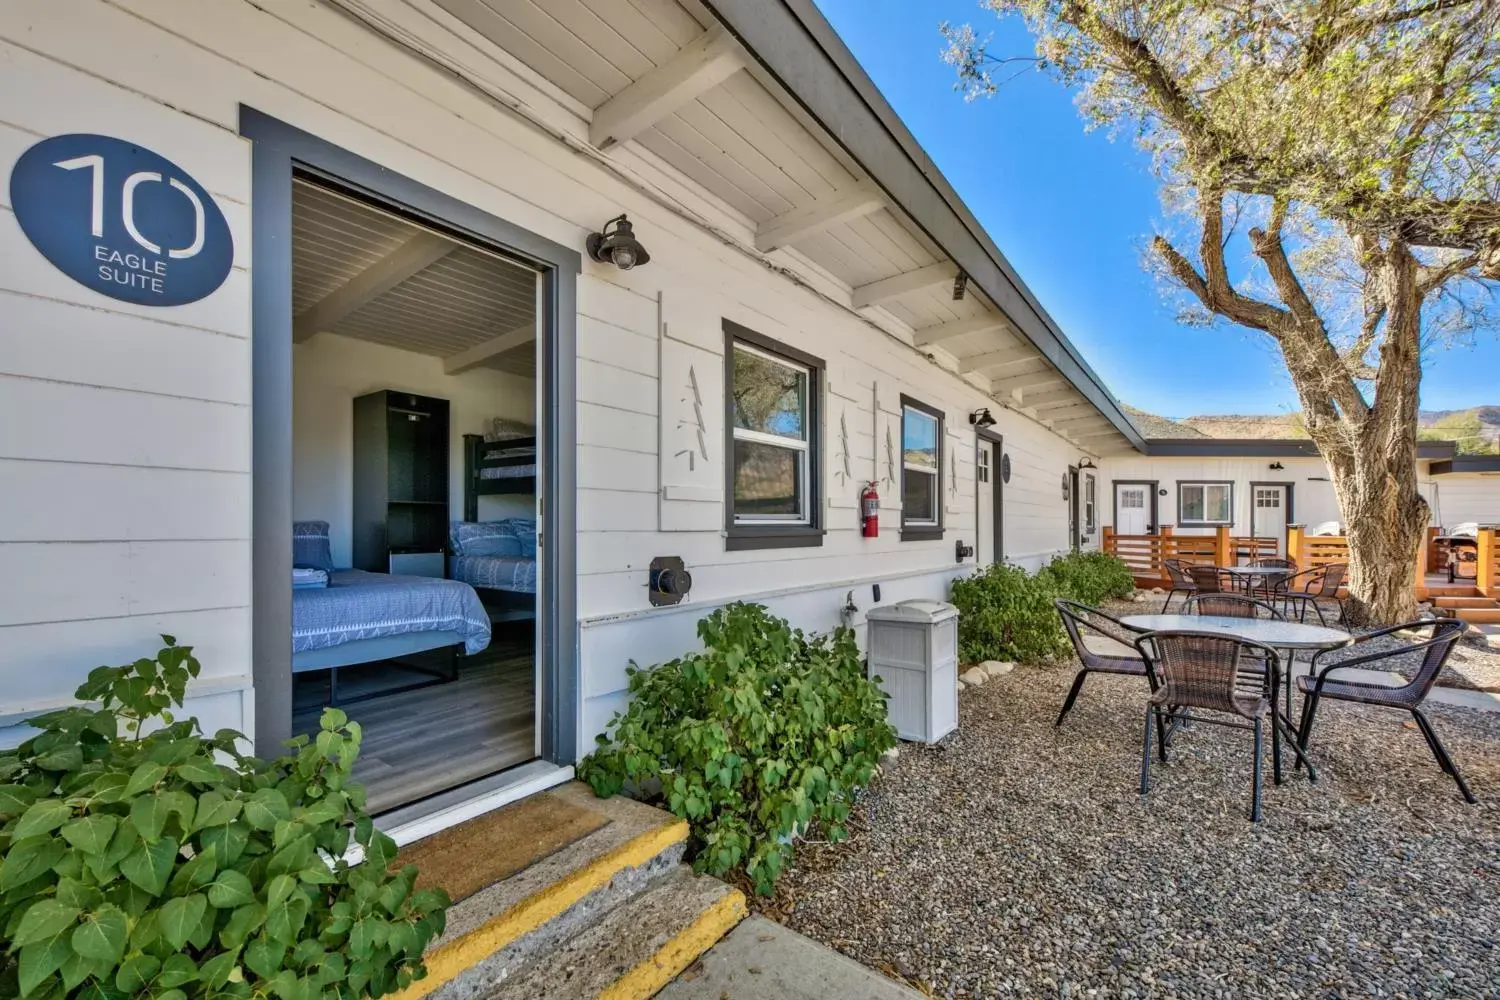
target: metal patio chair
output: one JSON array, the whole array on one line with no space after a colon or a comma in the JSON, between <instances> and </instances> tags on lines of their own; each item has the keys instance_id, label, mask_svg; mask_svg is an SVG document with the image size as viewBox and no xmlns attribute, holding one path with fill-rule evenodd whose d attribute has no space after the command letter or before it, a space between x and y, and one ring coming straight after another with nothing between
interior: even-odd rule
<instances>
[{"instance_id":1,"label":"metal patio chair","mask_svg":"<svg viewBox=\"0 0 1500 1000\"><path fill-rule=\"evenodd\" d=\"M1310 675L1297 678L1297 686L1304 698L1297 743L1304 753L1310 739L1318 707L1324 698L1408 711L1413 716L1441 770L1453 779L1464 799L1472 805L1476 800L1421 707L1466 626L1457 619L1425 619L1357 636L1354 646L1398 631L1432 628L1432 638L1408 646L1350 658L1319 667L1319 661L1328 651L1320 652L1313 657ZM1377 664L1421 651L1421 664L1411 680L1399 687L1333 678L1337 671Z\"/></svg>"},{"instance_id":2,"label":"metal patio chair","mask_svg":"<svg viewBox=\"0 0 1500 1000\"><path fill-rule=\"evenodd\" d=\"M1157 730L1159 760L1167 762L1167 744L1160 739L1164 724L1193 721L1253 731L1253 749L1251 822L1259 821L1261 814L1263 723L1271 707L1264 674L1257 665L1276 653L1262 644L1220 634L1182 630L1167 630L1142 635L1136 642L1144 657L1152 690L1146 711L1142 753L1140 793L1148 794L1153 727ZM1278 785L1282 781L1280 729L1272 716L1273 774ZM1233 717L1228 719L1187 713L1188 708Z\"/></svg>"},{"instance_id":3,"label":"metal patio chair","mask_svg":"<svg viewBox=\"0 0 1500 1000\"><path fill-rule=\"evenodd\" d=\"M1059 727L1073 706L1089 673L1107 673L1143 677L1148 677L1146 665L1135 643L1138 634L1108 615L1086 605L1064 599L1055 599L1054 603L1082 666L1075 677L1054 725Z\"/></svg>"},{"instance_id":4,"label":"metal patio chair","mask_svg":"<svg viewBox=\"0 0 1500 1000\"><path fill-rule=\"evenodd\" d=\"M1308 609L1314 610L1320 624L1327 625L1321 601L1331 601L1339 608L1337 623L1342 624L1346 619L1345 598L1339 594L1347 576L1347 563L1333 563L1303 571L1288 578L1267 595L1275 602L1282 604L1286 618L1302 622L1306 621Z\"/></svg>"},{"instance_id":5,"label":"metal patio chair","mask_svg":"<svg viewBox=\"0 0 1500 1000\"><path fill-rule=\"evenodd\" d=\"M1284 615L1268 602L1245 595L1224 593L1208 594L1201 593L1186 599L1182 613L1197 615L1284 620Z\"/></svg>"},{"instance_id":6,"label":"metal patio chair","mask_svg":"<svg viewBox=\"0 0 1500 1000\"><path fill-rule=\"evenodd\" d=\"M1167 558L1162 560L1163 568L1167 571L1170 583L1170 589L1162 607L1162 613L1167 613L1172 598L1180 593L1190 595L1197 592L1197 587L1188 571L1188 564L1180 558Z\"/></svg>"},{"instance_id":7,"label":"metal patio chair","mask_svg":"<svg viewBox=\"0 0 1500 1000\"><path fill-rule=\"evenodd\" d=\"M1191 565L1186 567L1198 594L1233 593L1238 592L1238 585L1233 575L1216 566L1198 565Z\"/></svg>"}]
</instances>

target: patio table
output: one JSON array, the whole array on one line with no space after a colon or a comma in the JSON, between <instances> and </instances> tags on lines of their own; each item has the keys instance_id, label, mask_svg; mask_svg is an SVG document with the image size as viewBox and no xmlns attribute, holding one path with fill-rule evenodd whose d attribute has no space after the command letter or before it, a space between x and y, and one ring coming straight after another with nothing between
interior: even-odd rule
<instances>
[{"instance_id":1,"label":"patio table","mask_svg":"<svg viewBox=\"0 0 1500 1000\"><path fill-rule=\"evenodd\" d=\"M1248 593L1257 578L1264 578L1267 589L1289 576L1296 571L1289 568L1281 567L1233 566L1219 566L1218 570L1234 577L1238 585Z\"/></svg>"},{"instance_id":2,"label":"patio table","mask_svg":"<svg viewBox=\"0 0 1500 1000\"><path fill-rule=\"evenodd\" d=\"M1271 648L1276 655L1270 666L1269 686L1273 724L1281 725L1296 745L1296 726L1290 718L1291 698L1291 669L1286 669L1286 714L1277 708L1277 694L1280 687L1282 653L1286 651L1290 663L1298 650L1323 650L1341 648L1354 643L1354 636L1342 630L1325 626L1267 619L1177 614L1144 614L1123 617L1119 620L1127 627L1143 633L1159 631L1193 631L1215 633L1259 643ZM1310 779L1316 782L1316 773L1310 762L1304 761L1308 766Z\"/></svg>"}]
</instances>

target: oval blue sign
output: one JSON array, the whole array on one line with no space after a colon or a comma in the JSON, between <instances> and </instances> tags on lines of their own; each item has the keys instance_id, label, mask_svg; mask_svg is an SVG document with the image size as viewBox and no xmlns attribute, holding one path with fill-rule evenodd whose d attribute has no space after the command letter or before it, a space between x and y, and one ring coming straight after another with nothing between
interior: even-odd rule
<instances>
[{"instance_id":1,"label":"oval blue sign","mask_svg":"<svg viewBox=\"0 0 1500 1000\"><path fill-rule=\"evenodd\" d=\"M233 261L233 243L227 221L209 193L182 169L154 152L116 138L89 134L70 134L45 139L30 147L17 161L10 177L11 204L22 230L38 251L68 276L99 293L132 303L160 306L182 305L208 296L225 281Z\"/></svg>"}]
</instances>

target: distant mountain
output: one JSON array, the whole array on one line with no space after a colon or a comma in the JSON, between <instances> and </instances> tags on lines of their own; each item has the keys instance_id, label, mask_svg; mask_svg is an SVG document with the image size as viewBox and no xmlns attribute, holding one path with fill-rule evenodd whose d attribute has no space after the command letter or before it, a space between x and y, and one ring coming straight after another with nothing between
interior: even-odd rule
<instances>
[{"instance_id":1,"label":"distant mountain","mask_svg":"<svg viewBox=\"0 0 1500 1000\"><path fill-rule=\"evenodd\" d=\"M1202 438L1250 440L1307 439L1300 415L1295 413L1251 415L1202 415L1173 419L1149 413L1126 405L1125 411L1147 439ZM1500 405L1484 405L1461 410L1425 410L1418 413L1419 436L1428 440L1453 440L1462 453L1500 453Z\"/></svg>"}]
</instances>

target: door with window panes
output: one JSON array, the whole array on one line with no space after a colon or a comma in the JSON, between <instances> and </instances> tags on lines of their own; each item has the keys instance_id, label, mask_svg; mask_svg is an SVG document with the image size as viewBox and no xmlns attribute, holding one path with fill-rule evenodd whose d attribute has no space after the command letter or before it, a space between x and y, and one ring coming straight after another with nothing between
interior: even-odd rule
<instances>
[{"instance_id":1,"label":"door with window panes","mask_svg":"<svg viewBox=\"0 0 1500 1000\"><path fill-rule=\"evenodd\" d=\"M1256 538L1275 539L1278 555L1284 554L1287 519L1286 504L1286 487L1282 485L1253 485L1252 490L1252 533Z\"/></svg>"}]
</instances>

